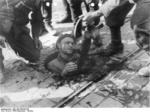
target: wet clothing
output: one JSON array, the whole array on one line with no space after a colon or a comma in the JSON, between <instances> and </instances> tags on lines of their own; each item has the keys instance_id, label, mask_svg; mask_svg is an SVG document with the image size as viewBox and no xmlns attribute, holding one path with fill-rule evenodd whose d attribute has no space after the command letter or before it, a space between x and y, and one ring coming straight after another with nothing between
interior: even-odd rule
<instances>
[{"instance_id":1,"label":"wet clothing","mask_svg":"<svg viewBox=\"0 0 150 112\"><path fill-rule=\"evenodd\" d=\"M99 72L99 68L95 67L96 63L95 59L92 57L88 57L88 53L90 49L91 41L92 36L90 32L85 32L85 33L82 44L81 45L77 45L78 47L79 48L75 50L75 51L70 58L64 59L66 58L61 57L61 55L58 55L58 57L52 61L50 62L49 62L48 66L49 70L50 70L55 73L59 75L60 76L64 76L62 77L69 76L76 76L80 74L98 73L100 73L101 69L100 70ZM75 62L73 63L77 64L78 69L74 71L70 72L66 74L63 74L63 71L66 64L70 62ZM102 64L98 65L98 67L102 66L100 65ZM99 62L101 62L100 60ZM102 65L104 65L103 63Z\"/></svg>"},{"instance_id":2,"label":"wet clothing","mask_svg":"<svg viewBox=\"0 0 150 112\"><path fill-rule=\"evenodd\" d=\"M79 55L78 54L74 54L71 58L70 56L70 59L65 59L62 57L60 56L62 55L58 55L57 58L48 63L48 66L49 70L50 70L55 73L59 75L62 75L62 72L65 66L68 62L75 62L76 64L76 62L79 57Z\"/></svg>"},{"instance_id":3,"label":"wet clothing","mask_svg":"<svg viewBox=\"0 0 150 112\"><path fill-rule=\"evenodd\" d=\"M37 61L40 55L40 49L36 48L35 45L35 39L37 39L38 40L42 25L43 25L43 20L40 9L41 1L42 0L8 0L8 7L5 2L2 4L6 4L3 7L5 8L0 8L0 10L6 9L4 10L7 11L6 15L3 16L3 18L5 18L0 24L0 26L3 25L2 29L0 29L1 36L2 35L3 35L12 48L17 54L31 62L33 62ZM28 28L25 26L30 22L31 24L31 29L32 37L30 36L30 32ZM31 15L31 21L29 18L29 13L30 13L33 12ZM7 22L7 24L4 24L3 21L7 21L5 23ZM13 15L11 17L7 15ZM0 19L2 16L3 15L0 15ZM9 27L9 31L8 29ZM8 28L5 28L6 27Z\"/></svg>"},{"instance_id":4,"label":"wet clothing","mask_svg":"<svg viewBox=\"0 0 150 112\"><path fill-rule=\"evenodd\" d=\"M70 62L78 63L78 61L81 55L79 53L78 55L74 54L74 56L68 60L67 59L63 59L60 55L55 59L52 61L48 63L48 67L50 71L54 73L54 76L60 77L57 79L65 80L70 79L68 80L76 79L80 78L81 81L81 75L84 75L85 80L92 81L90 80L95 81L101 77L106 76L110 70L110 69L105 67L106 63L109 60L108 57L107 57L94 56L86 58L84 62L80 68L78 66L78 69L74 71L64 74L63 73L64 68L67 63Z\"/></svg>"},{"instance_id":5,"label":"wet clothing","mask_svg":"<svg viewBox=\"0 0 150 112\"><path fill-rule=\"evenodd\" d=\"M64 68L67 63L72 62L77 63L75 64L79 65L77 64L80 57L80 54L76 53L78 54L73 54L73 55L70 59L66 59L62 58L59 54L57 58L52 61L48 63L48 67L50 71L56 74L56 75L61 77L64 78L68 77L69 78L68 76L72 76L70 77L76 76L82 74L88 74L92 72L98 71L99 68L95 68L95 60L92 58L86 58L86 59L82 66L80 66L80 69L78 65L78 69L74 71L66 73L65 75L63 72Z\"/></svg>"},{"instance_id":6,"label":"wet clothing","mask_svg":"<svg viewBox=\"0 0 150 112\"><path fill-rule=\"evenodd\" d=\"M86 33L86 35L84 35L84 37L81 47L80 45L76 45L78 46L78 49L74 50L74 53L70 57L66 59L61 56L61 54L59 54L57 58L50 62L49 62L48 66L49 70L50 70L60 75L65 75L63 74L62 73L62 72L65 66L68 62L73 62L77 64L78 68L78 70L76 71L74 71L70 74L77 74L75 73L80 74L84 72L84 71L88 71L90 67L93 67L89 64L93 64L91 63L86 63L88 62L88 58L87 56L89 55L87 55L90 48L91 42L91 38L86 38L90 36L88 34L90 33Z\"/></svg>"}]
</instances>

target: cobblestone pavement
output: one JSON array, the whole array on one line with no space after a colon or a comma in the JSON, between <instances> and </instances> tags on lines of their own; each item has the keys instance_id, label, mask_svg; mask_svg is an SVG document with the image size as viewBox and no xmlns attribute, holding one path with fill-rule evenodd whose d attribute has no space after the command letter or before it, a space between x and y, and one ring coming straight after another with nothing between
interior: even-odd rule
<instances>
[{"instance_id":1,"label":"cobblestone pavement","mask_svg":"<svg viewBox=\"0 0 150 112\"><path fill-rule=\"evenodd\" d=\"M2 50L5 56L5 60L6 74L5 72L6 79L6 83L0 85L0 107L6 107L4 106L11 107L55 107L65 97L78 90L86 84L86 82L72 84L66 84L58 88L54 85L55 81L52 77L52 73L42 73L34 69L33 67L27 66L21 58L15 55L15 53L9 48ZM81 108L81 107L90 108L113 107L150 107L149 99L150 100L149 90L150 92L150 85L149 78L140 76L137 73L140 68L150 65L150 58L143 50L136 55L125 63L122 69L118 71L113 71L102 81L96 83L76 97L66 105L66 107ZM131 31L129 23L126 23L122 29L122 36L123 42L125 46L124 54L119 54L118 57L123 57L130 53L138 48L135 43L133 32ZM40 38L44 46L42 53L44 55L48 54L58 37L56 36L51 36L51 34L46 34ZM53 27L59 30L67 31L72 28L72 24L66 24L64 25L60 24ZM103 29L100 34L104 36L104 43L108 42L110 34L107 28Z\"/></svg>"}]
</instances>

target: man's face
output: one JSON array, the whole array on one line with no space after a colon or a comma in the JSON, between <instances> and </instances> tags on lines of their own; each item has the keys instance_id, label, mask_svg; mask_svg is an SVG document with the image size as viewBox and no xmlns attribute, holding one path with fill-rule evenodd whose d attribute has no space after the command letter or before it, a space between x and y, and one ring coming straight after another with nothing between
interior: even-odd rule
<instances>
[{"instance_id":1,"label":"man's face","mask_svg":"<svg viewBox=\"0 0 150 112\"><path fill-rule=\"evenodd\" d=\"M72 54L73 53L74 41L72 38L68 37L64 38L60 43L60 51L63 53L68 54Z\"/></svg>"}]
</instances>

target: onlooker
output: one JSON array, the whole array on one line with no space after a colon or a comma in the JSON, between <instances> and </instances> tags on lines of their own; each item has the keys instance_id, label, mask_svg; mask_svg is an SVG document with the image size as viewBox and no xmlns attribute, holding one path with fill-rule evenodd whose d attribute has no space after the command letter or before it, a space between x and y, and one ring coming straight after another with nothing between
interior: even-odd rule
<instances>
[{"instance_id":1,"label":"onlooker","mask_svg":"<svg viewBox=\"0 0 150 112\"><path fill-rule=\"evenodd\" d=\"M99 50L99 53L103 54L101 55L109 56L123 51L123 45L121 41L121 33L120 29L121 27L124 23L125 18L128 13L134 5L134 4L131 3L127 0L108 0L104 2L104 3L98 11L92 12L87 14L83 19L84 20L88 23L86 24L91 24L94 18L99 17L103 15L105 16L106 24L109 26L111 34L111 42L106 48L102 49Z\"/></svg>"},{"instance_id":2,"label":"onlooker","mask_svg":"<svg viewBox=\"0 0 150 112\"><path fill-rule=\"evenodd\" d=\"M105 16L106 20L106 24L109 26L111 34L111 42L107 47L103 49L99 49L98 52L103 55L108 56L118 53L123 51L123 45L121 41L121 30L120 32L121 27L124 23L125 18L128 13L134 5L134 1L136 4L136 8L131 20L131 25L134 26L138 26L135 28L140 28L146 30L147 32L147 36L150 35L150 29L149 25L150 17L150 13L148 12L150 5L150 0L108 0L104 2L104 3L99 10L92 13L88 13L83 19L84 20L88 23L86 24L91 24L94 18L99 17L103 15ZM136 31L136 37L138 37L139 33L138 35ZM145 43L149 43L149 40L148 42ZM148 39L149 38L145 39L148 40Z\"/></svg>"},{"instance_id":3,"label":"onlooker","mask_svg":"<svg viewBox=\"0 0 150 112\"><path fill-rule=\"evenodd\" d=\"M4 37L11 47L15 52L15 53L29 61L31 63L36 63L38 60L40 56L40 51L42 47L42 45L39 39L39 37L41 30L43 27L43 16L42 18L40 3L41 5L41 0L33 0L19 1L17 0L12 2L12 0L8 1L7 0L8 3L5 1L2 2L3 6L1 7L0 8L0 12L2 12L0 15L1 20L0 23L0 35L2 35ZM4 71L3 62L3 56L0 48L0 82L3 82L4 76L2 72ZM30 36L30 31L26 26L30 21L31 27L31 35L33 36Z\"/></svg>"}]
</instances>

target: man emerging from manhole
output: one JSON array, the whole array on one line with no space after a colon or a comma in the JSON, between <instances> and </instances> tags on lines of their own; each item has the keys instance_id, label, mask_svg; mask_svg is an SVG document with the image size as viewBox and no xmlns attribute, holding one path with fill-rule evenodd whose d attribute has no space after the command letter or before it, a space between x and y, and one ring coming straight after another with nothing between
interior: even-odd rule
<instances>
[{"instance_id":1,"label":"man emerging from manhole","mask_svg":"<svg viewBox=\"0 0 150 112\"><path fill-rule=\"evenodd\" d=\"M99 66L96 62L95 58L88 56L88 53L90 48L92 35L91 33L87 31L87 32L84 33L84 35L82 43L80 46L75 44L75 41L72 35L70 34L64 34L60 36L56 43L56 47L58 51L57 56L57 57L48 63L47 66L48 69L53 72L62 79L76 79L74 80L79 79L78 81L83 79L88 80L94 80L98 77L99 78L105 74L104 72L105 70L101 68L106 64L104 64L104 59L101 59L102 61L99 60ZM90 75L84 75L86 74L92 74ZM76 46L78 46L78 50L77 48Z\"/></svg>"}]
</instances>

